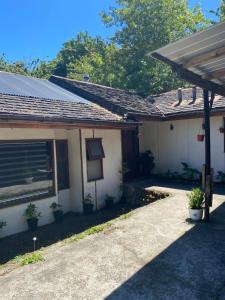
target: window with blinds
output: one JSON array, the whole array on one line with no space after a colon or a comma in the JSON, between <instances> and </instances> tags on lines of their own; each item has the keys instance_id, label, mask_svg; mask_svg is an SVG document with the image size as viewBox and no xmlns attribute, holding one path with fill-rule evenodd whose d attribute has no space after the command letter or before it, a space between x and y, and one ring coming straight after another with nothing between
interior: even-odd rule
<instances>
[{"instance_id":1,"label":"window with blinds","mask_svg":"<svg viewBox=\"0 0 225 300\"><path fill-rule=\"evenodd\" d=\"M31 200L48 196L54 194L53 157L53 148L52 141L28 141L24 142L0 142L0 202L11 201L21 199L29 199Z\"/></svg>"}]
</instances>

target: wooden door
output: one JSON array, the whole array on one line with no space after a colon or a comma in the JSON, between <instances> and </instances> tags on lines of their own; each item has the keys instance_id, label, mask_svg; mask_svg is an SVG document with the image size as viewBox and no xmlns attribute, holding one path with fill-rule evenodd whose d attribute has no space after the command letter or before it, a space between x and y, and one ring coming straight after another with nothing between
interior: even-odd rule
<instances>
[{"instance_id":1,"label":"wooden door","mask_svg":"<svg viewBox=\"0 0 225 300\"><path fill-rule=\"evenodd\" d=\"M135 129L131 130L122 130L122 149L123 169L127 171L123 173L123 177L124 181L130 180L136 178L138 175L138 166L139 148L138 129Z\"/></svg>"}]
</instances>

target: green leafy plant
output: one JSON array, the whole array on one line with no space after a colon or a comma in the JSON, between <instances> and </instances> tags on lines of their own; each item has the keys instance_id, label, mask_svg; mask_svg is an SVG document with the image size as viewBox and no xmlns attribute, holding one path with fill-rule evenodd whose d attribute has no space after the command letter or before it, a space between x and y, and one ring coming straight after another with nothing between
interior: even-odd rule
<instances>
[{"instance_id":1,"label":"green leafy plant","mask_svg":"<svg viewBox=\"0 0 225 300\"><path fill-rule=\"evenodd\" d=\"M55 202L52 202L52 205L51 203L50 207L53 211L60 210L62 209L62 205L59 204Z\"/></svg>"},{"instance_id":2,"label":"green leafy plant","mask_svg":"<svg viewBox=\"0 0 225 300\"><path fill-rule=\"evenodd\" d=\"M191 193L187 195L189 199L189 208L194 209L201 209L204 202L204 194L201 190L200 188L194 188L191 192Z\"/></svg>"},{"instance_id":3,"label":"green leafy plant","mask_svg":"<svg viewBox=\"0 0 225 300\"><path fill-rule=\"evenodd\" d=\"M183 172L182 177L187 180L190 181L199 180L200 176L201 173L196 169L190 167L187 163L183 162L181 162L181 163L183 167Z\"/></svg>"},{"instance_id":4,"label":"green leafy plant","mask_svg":"<svg viewBox=\"0 0 225 300\"><path fill-rule=\"evenodd\" d=\"M225 183L225 173L221 171L218 171L216 177L216 179L220 181L221 183Z\"/></svg>"},{"instance_id":5,"label":"green leafy plant","mask_svg":"<svg viewBox=\"0 0 225 300\"><path fill-rule=\"evenodd\" d=\"M0 221L0 229L1 229L7 225L8 224L4 221Z\"/></svg>"},{"instance_id":6,"label":"green leafy plant","mask_svg":"<svg viewBox=\"0 0 225 300\"><path fill-rule=\"evenodd\" d=\"M145 176L151 175L152 171L153 170L155 166L153 153L149 150L148 150L143 153L142 152L139 156L138 163L139 161L139 169L140 175Z\"/></svg>"},{"instance_id":7,"label":"green leafy plant","mask_svg":"<svg viewBox=\"0 0 225 300\"><path fill-rule=\"evenodd\" d=\"M114 204L114 199L116 199L112 196L107 194L105 196L105 200L106 208L112 208Z\"/></svg>"},{"instance_id":8,"label":"green leafy plant","mask_svg":"<svg viewBox=\"0 0 225 300\"><path fill-rule=\"evenodd\" d=\"M90 193L84 198L83 203L86 204L93 204L93 202L94 202L92 197Z\"/></svg>"},{"instance_id":9,"label":"green leafy plant","mask_svg":"<svg viewBox=\"0 0 225 300\"><path fill-rule=\"evenodd\" d=\"M168 179L176 179L174 180L180 179L180 174L178 172L174 171L175 172L168 170L166 173L161 175L160 177Z\"/></svg>"},{"instance_id":10,"label":"green leafy plant","mask_svg":"<svg viewBox=\"0 0 225 300\"><path fill-rule=\"evenodd\" d=\"M41 217L41 213L39 212L38 211L36 205L32 203L28 204L28 205L24 213L24 215L26 218L27 219L39 219Z\"/></svg>"}]
</instances>

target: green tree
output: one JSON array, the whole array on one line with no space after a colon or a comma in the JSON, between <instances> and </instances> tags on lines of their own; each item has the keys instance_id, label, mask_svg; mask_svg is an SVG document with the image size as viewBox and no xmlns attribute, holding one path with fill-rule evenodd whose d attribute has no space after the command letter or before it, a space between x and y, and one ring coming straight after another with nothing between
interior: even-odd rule
<instances>
[{"instance_id":1,"label":"green tree","mask_svg":"<svg viewBox=\"0 0 225 300\"><path fill-rule=\"evenodd\" d=\"M2 71L16 73L24 75L28 75L29 73L29 64L26 63L22 61L9 62L5 57L4 53L3 55L0 56L0 71Z\"/></svg>"},{"instance_id":2,"label":"green tree","mask_svg":"<svg viewBox=\"0 0 225 300\"><path fill-rule=\"evenodd\" d=\"M207 23L199 5L192 10L188 8L187 1L181 0L116 0L117 6L113 7L107 12L102 13L103 22L108 26L116 26L117 30L113 39L114 42L119 45L120 58L119 62L124 70L122 81L126 82L126 88L134 90L144 95L166 91L185 84L185 83L178 79L169 67L151 58L150 52L165 45L203 28Z\"/></svg>"},{"instance_id":3,"label":"green tree","mask_svg":"<svg viewBox=\"0 0 225 300\"><path fill-rule=\"evenodd\" d=\"M218 19L218 20L222 22L223 21L225 21L225 0L221 0L220 3L219 8L218 6L217 10L210 10L211 13L215 15ZM212 23L217 23L214 21L212 21Z\"/></svg>"}]
</instances>

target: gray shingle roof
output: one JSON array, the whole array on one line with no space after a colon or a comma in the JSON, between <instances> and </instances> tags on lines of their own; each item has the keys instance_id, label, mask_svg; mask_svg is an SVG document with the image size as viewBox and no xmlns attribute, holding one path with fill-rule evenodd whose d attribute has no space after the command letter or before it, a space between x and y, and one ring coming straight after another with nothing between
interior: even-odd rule
<instances>
[{"instance_id":1,"label":"gray shingle roof","mask_svg":"<svg viewBox=\"0 0 225 300\"><path fill-rule=\"evenodd\" d=\"M72 79L69 79L57 76L52 76L49 80L75 93L112 111L118 113L122 115L125 113L150 114L156 116L160 116L160 111L148 100L134 93L124 90L118 89L96 84L89 82L80 81Z\"/></svg>"},{"instance_id":2,"label":"gray shingle roof","mask_svg":"<svg viewBox=\"0 0 225 300\"><path fill-rule=\"evenodd\" d=\"M143 98L136 94L123 90L104 86L82 81L55 76L51 76L50 80L59 85L87 99L96 103L114 112L121 114L127 113L131 115L139 115L161 118L167 118L167 117L203 113L203 106L202 89L197 88L197 97L196 101L193 101L192 96L192 88L181 89L183 98L181 104L178 103L177 90L173 90L162 94L150 96L146 98ZM225 97L216 95L212 109L212 111L220 110L225 112Z\"/></svg>"},{"instance_id":3,"label":"gray shingle roof","mask_svg":"<svg viewBox=\"0 0 225 300\"><path fill-rule=\"evenodd\" d=\"M163 117L168 117L172 115L177 116L182 114L183 115L193 113L193 114L203 112L203 94L202 89L198 88L197 89L196 99L197 100L193 101L192 94L192 88L182 89L182 101L179 105L177 94L177 90L173 90L159 95L151 96L150 98L161 113ZM225 111L225 97L217 95L215 97L212 108L212 111L218 110Z\"/></svg>"},{"instance_id":4,"label":"gray shingle roof","mask_svg":"<svg viewBox=\"0 0 225 300\"><path fill-rule=\"evenodd\" d=\"M8 95L4 94L0 94L0 119L15 119L59 121L67 122L71 123L81 121L95 121L119 123L125 123L120 116L110 112L103 108L95 104L90 104L74 102L71 101L53 100L23 96Z\"/></svg>"}]
</instances>

